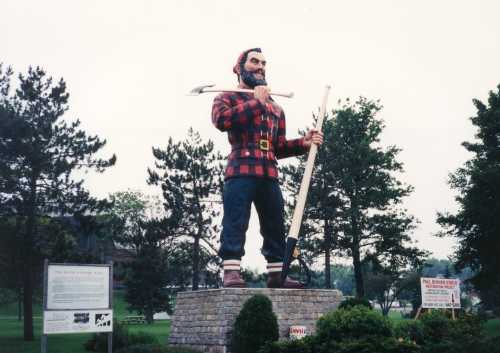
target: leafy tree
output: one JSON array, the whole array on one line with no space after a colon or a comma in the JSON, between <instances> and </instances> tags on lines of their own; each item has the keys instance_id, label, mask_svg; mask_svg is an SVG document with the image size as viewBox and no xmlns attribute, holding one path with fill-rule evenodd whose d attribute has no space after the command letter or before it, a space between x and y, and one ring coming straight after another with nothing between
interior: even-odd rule
<instances>
[{"instance_id":1,"label":"leafy tree","mask_svg":"<svg viewBox=\"0 0 500 353\"><path fill-rule=\"evenodd\" d=\"M439 213L437 220L443 229L439 236L451 236L457 238L459 244L455 253L456 267L461 270L469 265L474 272L471 282L479 290L482 301L489 307L500 307L500 247L500 239L498 235L500 231L500 171L500 84L496 92L490 91L487 105L476 99L472 100L477 110L476 116L470 118L473 125L477 128L476 141L472 142L463 142L462 146L474 156L450 176L449 185L459 193L455 198L460 208L455 214L447 213Z\"/></svg>"},{"instance_id":2,"label":"leafy tree","mask_svg":"<svg viewBox=\"0 0 500 353\"><path fill-rule=\"evenodd\" d=\"M109 200L112 204L109 214L106 215L107 231L111 233L112 240L119 245L121 245L131 249L137 253L144 242L144 225L149 219L160 218L164 215L164 210L162 209L160 200L154 197L147 195L140 191L127 190L113 193L109 195Z\"/></svg>"},{"instance_id":3,"label":"leafy tree","mask_svg":"<svg viewBox=\"0 0 500 353\"><path fill-rule=\"evenodd\" d=\"M148 196L139 191L128 190L112 193L109 198L113 205L107 217L108 230L112 232L112 238L115 243L131 250L134 255L133 261L126 266L125 284L126 288L125 298L129 305L129 309L144 314L148 323L152 323L154 313L162 311L170 311L169 293L166 287L171 284L169 273L176 271L171 267L176 262L175 258L178 252L175 236L179 222L178 214L172 211L167 212L162 208L158 198Z\"/></svg>"},{"instance_id":4,"label":"leafy tree","mask_svg":"<svg viewBox=\"0 0 500 353\"><path fill-rule=\"evenodd\" d=\"M325 142L319 150L305 213L307 218L303 231L305 235L302 239L314 255L325 254L326 287L330 287L330 254L334 249L338 256L348 256L352 258L357 297L363 297L365 293L363 274L363 261L366 255L378 257L384 262L394 256L399 257L409 252L410 232L415 228L416 220L401 207L402 199L413 191L412 187L404 185L396 179L395 174L403 172L403 165L395 159L400 150L393 145L383 149L380 145L380 135L384 127L383 122L375 117L382 107L378 103L361 98L354 103L347 101L326 120L323 127ZM288 190L293 193L298 193L298 176L302 170L292 167L285 171Z\"/></svg>"},{"instance_id":5,"label":"leafy tree","mask_svg":"<svg viewBox=\"0 0 500 353\"><path fill-rule=\"evenodd\" d=\"M352 266L340 265L331 265L331 271L333 279L333 285L335 289L339 289L344 295L354 295L354 275Z\"/></svg>"},{"instance_id":6,"label":"leafy tree","mask_svg":"<svg viewBox=\"0 0 500 353\"><path fill-rule=\"evenodd\" d=\"M62 79L56 83L39 67L29 68L26 75L19 74L19 88L11 92L11 78L13 71L0 66L0 213L3 217L14 217L19 223L22 236L22 250L20 255L23 263L22 274L25 317L24 322L24 340L33 340L33 316L32 305L34 284L41 267L39 221L41 216L82 214L95 211L104 207L105 203L95 199L83 188L83 180L76 180L71 172L81 169L93 169L100 173L115 163L115 155L108 159L101 159L93 156L107 143L96 136L89 136L81 129L79 120L69 123L62 118L68 109L69 95L66 91L66 84Z\"/></svg>"},{"instance_id":7,"label":"leafy tree","mask_svg":"<svg viewBox=\"0 0 500 353\"><path fill-rule=\"evenodd\" d=\"M221 194L222 180L222 157L219 153L214 151L214 146L212 140L204 143L199 134L190 128L188 132L188 136L183 142L175 142L170 138L165 149L153 148L153 154L156 160L154 169L148 169L149 177L148 183L152 185L160 185L163 192L164 204L165 209L172 210L180 215L179 235L191 243L191 253L192 289L197 290L199 285L202 266L212 265L215 271L218 270L219 260L215 255L215 248L213 244L215 235L218 231L218 227L214 224L214 220L220 212L214 199ZM212 254L208 262L202 263L203 255Z\"/></svg>"},{"instance_id":8,"label":"leafy tree","mask_svg":"<svg viewBox=\"0 0 500 353\"><path fill-rule=\"evenodd\" d=\"M354 295L355 288L354 287L354 280L353 267L349 265L336 264L330 266L331 279L331 288L337 289L341 291L343 295L348 296ZM309 286L311 288L326 288L325 274L324 270L322 271L317 271L311 270L311 282Z\"/></svg>"},{"instance_id":9,"label":"leafy tree","mask_svg":"<svg viewBox=\"0 0 500 353\"><path fill-rule=\"evenodd\" d=\"M370 299L375 299L379 305L383 315L387 316L395 300L399 300L402 293L406 290L412 288L413 284L420 281L420 276L419 272L415 272L408 270L398 275L390 269L389 271L371 272L367 273L365 278L367 295Z\"/></svg>"},{"instance_id":10,"label":"leafy tree","mask_svg":"<svg viewBox=\"0 0 500 353\"><path fill-rule=\"evenodd\" d=\"M171 232L175 229L175 225L166 221L151 220L141 226L144 230L140 245L136 248L137 256L130 265L125 281L126 287L125 299L129 304L129 309L134 310L145 315L147 323L153 323L153 317L154 313L162 311L171 311L169 296L166 288L168 284L167 274L169 266L168 260L170 247L166 244L161 245L166 239L171 238Z\"/></svg>"}]
</instances>

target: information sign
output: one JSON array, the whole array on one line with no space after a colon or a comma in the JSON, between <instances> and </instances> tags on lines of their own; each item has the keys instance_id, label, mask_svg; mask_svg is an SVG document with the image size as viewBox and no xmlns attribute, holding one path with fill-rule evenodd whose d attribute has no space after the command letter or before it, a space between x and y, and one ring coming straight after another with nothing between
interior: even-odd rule
<instances>
[{"instance_id":1,"label":"information sign","mask_svg":"<svg viewBox=\"0 0 500 353\"><path fill-rule=\"evenodd\" d=\"M47 287L47 310L72 309L105 309L109 308L109 272L110 268L107 266L85 266L57 265L49 264L48 268Z\"/></svg>"},{"instance_id":2,"label":"information sign","mask_svg":"<svg viewBox=\"0 0 500 353\"><path fill-rule=\"evenodd\" d=\"M44 311L44 322L43 324L44 334L68 333L105 332L113 332L113 315L112 310L105 309L107 310L86 310L70 311L66 310L62 311Z\"/></svg>"},{"instance_id":3,"label":"information sign","mask_svg":"<svg viewBox=\"0 0 500 353\"><path fill-rule=\"evenodd\" d=\"M422 308L461 308L460 299L460 284L459 279L445 278L426 278L422 277L421 280Z\"/></svg>"}]
</instances>

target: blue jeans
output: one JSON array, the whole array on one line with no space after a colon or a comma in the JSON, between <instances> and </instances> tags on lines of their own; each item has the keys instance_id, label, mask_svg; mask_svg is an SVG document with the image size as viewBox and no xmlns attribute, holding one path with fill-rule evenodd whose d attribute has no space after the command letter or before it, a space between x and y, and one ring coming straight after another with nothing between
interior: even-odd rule
<instances>
[{"instance_id":1,"label":"blue jeans","mask_svg":"<svg viewBox=\"0 0 500 353\"><path fill-rule=\"evenodd\" d=\"M254 204L259 217L260 231L264 239L262 253L268 262L281 262L284 256L285 242L284 209L284 202L278 181L274 179L251 177L237 177L225 180L223 195L223 206L224 212L222 224L221 243L219 254L223 260L239 260L244 254L245 235L248 228L252 202Z\"/></svg>"}]
</instances>

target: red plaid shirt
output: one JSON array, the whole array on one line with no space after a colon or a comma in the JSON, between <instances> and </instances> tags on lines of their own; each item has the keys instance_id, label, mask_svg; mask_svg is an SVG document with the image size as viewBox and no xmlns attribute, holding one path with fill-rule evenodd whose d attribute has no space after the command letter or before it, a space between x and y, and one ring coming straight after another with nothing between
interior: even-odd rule
<instances>
[{"instance_id":1,"label":"red plaid shirt","mask_svg":"<svg viewBox=\"0 0 500 353\"><path fill-rule=\"evenodd\" d=\"M227 131L229 141L232 147L232 151L228 157L228 161L225 173L225 179L240 176L250 176L274 178L278 178L277 165L277 159L304 154L309 149L304 144L304 138L286 140L286 133L285 115L281 107L273 101L263 105L249 93L224 92L218 95L214 100L212 112L212 122L220 131Z\"/></svg>"}]
</instances>

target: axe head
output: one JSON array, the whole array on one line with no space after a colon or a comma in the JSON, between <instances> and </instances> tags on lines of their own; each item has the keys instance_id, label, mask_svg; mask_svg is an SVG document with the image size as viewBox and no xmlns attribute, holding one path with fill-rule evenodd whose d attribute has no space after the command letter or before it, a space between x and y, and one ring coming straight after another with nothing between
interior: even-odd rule
<instances>
[{"instance_id":1,"label":"axe head","mask_svg":"<svg viewBox=\"0 0 500 353\"><path fill-rule=\"evenodd\" d=\"M214 87L215 85L216 84L212 84L208 85L204 85L198 86L194 88L190 91L188 95L195 96L204 93L204 89Z\"/></svg>"}]
</instances>

